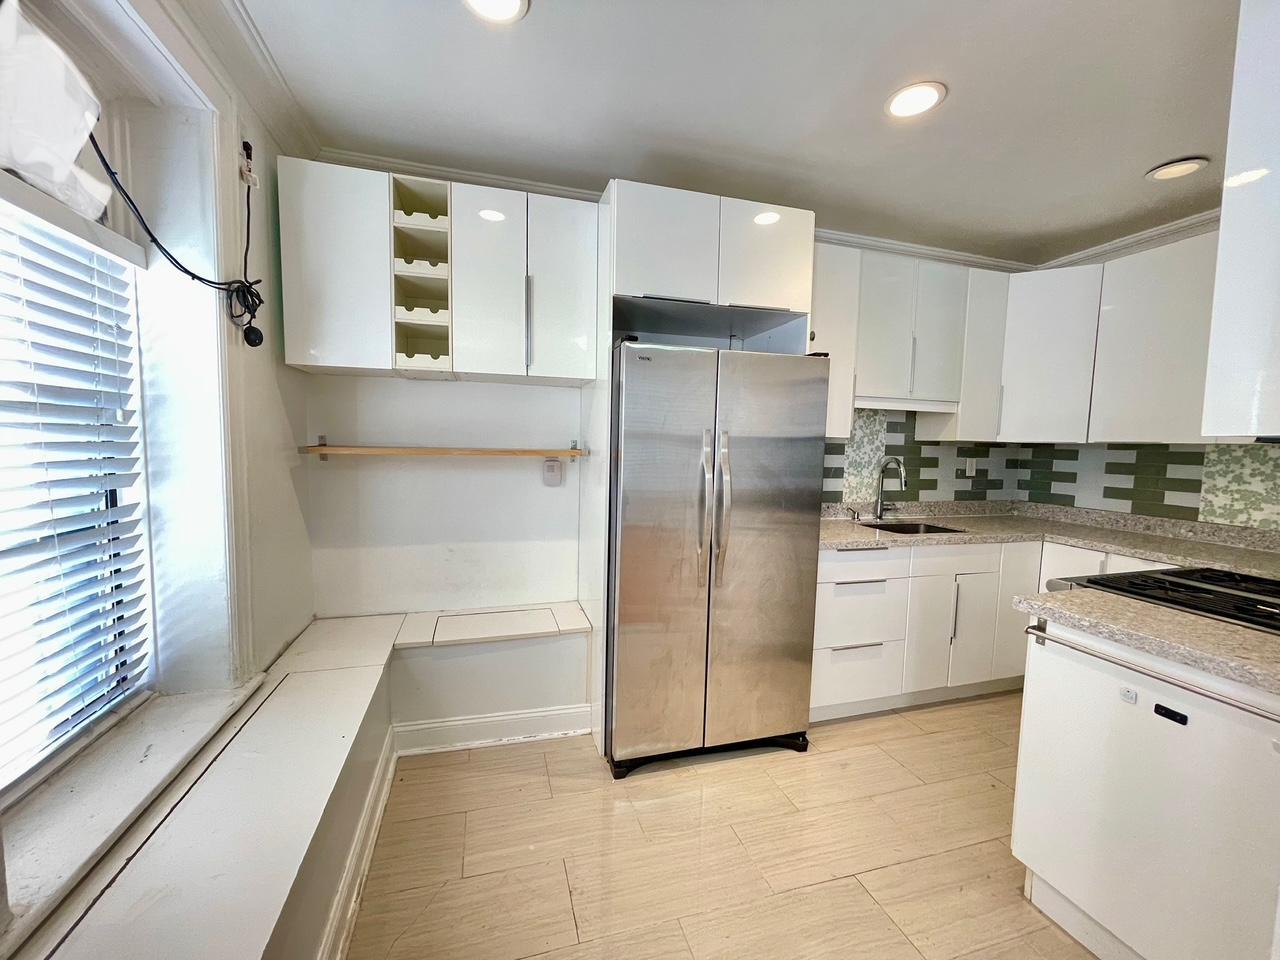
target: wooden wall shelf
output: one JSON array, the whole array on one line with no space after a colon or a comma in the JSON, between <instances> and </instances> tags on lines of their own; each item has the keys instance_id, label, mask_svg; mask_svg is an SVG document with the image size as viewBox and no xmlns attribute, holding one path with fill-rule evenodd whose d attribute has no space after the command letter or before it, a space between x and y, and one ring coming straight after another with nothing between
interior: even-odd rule
<instances>
[{"instance_id":1,"label":"wooden wall shelf","mask_svg":"<svg viewBox=\"0 0 1280 960\"><path fill-rule=\"evenodd\" d=\"M300 453L324 457L333 456L433 457L520 457L544 459L549 458L581 458L587 455L584 451L576 448L554 449L454 447L379 446L318 444L298 448Z\"/></svg>"}]
</instances>

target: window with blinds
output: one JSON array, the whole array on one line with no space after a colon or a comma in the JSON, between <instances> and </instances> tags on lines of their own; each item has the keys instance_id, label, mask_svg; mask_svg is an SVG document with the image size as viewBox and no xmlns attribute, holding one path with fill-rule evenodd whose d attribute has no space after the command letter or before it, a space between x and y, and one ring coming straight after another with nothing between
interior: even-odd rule
<instances>
[{"instance_id":1,"label":"window with blinds","mask_svg":"<svg viewBox=\"0 0 1280 960\"><path fill-rule=\"evenodd\" d=\"M146 680L151 643L144 489L141 474L143 447L132 267L0 200L0 788L14 781Z\"/></svg>"}]
</instances>

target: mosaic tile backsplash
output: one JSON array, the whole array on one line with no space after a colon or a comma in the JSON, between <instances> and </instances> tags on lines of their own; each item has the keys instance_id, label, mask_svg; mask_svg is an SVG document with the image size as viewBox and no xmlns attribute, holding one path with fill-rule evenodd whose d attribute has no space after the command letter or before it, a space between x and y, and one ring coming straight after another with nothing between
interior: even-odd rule
<instances>
[{"instance_id":1,"label":"mosaic tile backsplash","mask_svg":"<svg viewBox=\"0 0 1280 960\"><path fill-rule=\"evenodd\" d=\"M944 443L915 439L915 413L858 409L850 439L827 438L823 501L859 506L875 499L879 465L884 456L900 456L906 471L905 490L899 490L895 470L886 476L886 501L926 501L1018 500L1051 505L1085 507L1163 518L1280 529L1280 446L1265 444L1180 445L1094 444L983 445Z\"/></svg>"}]
</instances>

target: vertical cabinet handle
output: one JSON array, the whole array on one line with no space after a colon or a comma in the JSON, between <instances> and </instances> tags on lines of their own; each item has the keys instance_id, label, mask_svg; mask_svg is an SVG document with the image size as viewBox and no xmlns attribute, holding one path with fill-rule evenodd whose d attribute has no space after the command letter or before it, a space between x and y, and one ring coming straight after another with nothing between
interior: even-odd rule
<instances>
[{"instance_id":1,"label":"vertical cabinet handle","mask_svg":"<svg viewBox=\"0 0 1280 960\"><path fill-rule=\"evenodd\" d=\"M531 322L532 310L533 278L527 274L525 278L525 358L526 374L530 370L532 362L532 326Z\"/></svg>"},{"instance_id":2,"label":"vertical cabinet handle","mask_svg":"<svg viewBox=\"0 0 1280 960\"><path fill-rule=\"evenodd\" d=\"M701 459L703 475L700 487L700 513L696 554L697 560L697 584L703 587L706 583L708 566L705 556L705 549L708 539L711 509L714 498L714 454L712 440L712 430L708 428L703 431Z\"/></svg>"},{"instance_id":3,"label":"vertical cabinet handle","mask_svg":"<svg viewBox=\"0 0 1280 960\"><path fill-rule=\"evenodd\" d=\"M954 644L958 627L958 607L960 596L960 579L958 575L953 584L953 605L949 643Z\"/></svg>"},{"instance_id":4,"label":"vertical cabinet handle","mask_svg":"<svg viewBox=\"0 0 1280 960\"><path fill-rule=\"evenodd\" d=\"M996 434L998 440L1003 432L1002 418L1003 416L1003 408L1005 388L1002 382L999 387L998 402L996 424Z\"/></svg>"},{"instance_id":5,"label":"vertical cabinet handle","mask_svg":"<svg viewBox=\"0 0 1280 960\"><path fill-rule=\"evenodd\" d=\"M917 343L917 337L914 333L911 338L910 368L909 375L908 393L913 394L916 375Z\"/></svg>"},{"instance_id":6,"label":"vertical cabinet handle","mask_svg":"<svg viewBox=\"0 0 1280 960\"><path fill-rule=\"evenodd\" d=\"M726 561L730 530L732 507L732 480L728 431L720 431L721 510L719 522L715 525L715 586L723 585L723 572Z\"/></svg>"}]
</instances>

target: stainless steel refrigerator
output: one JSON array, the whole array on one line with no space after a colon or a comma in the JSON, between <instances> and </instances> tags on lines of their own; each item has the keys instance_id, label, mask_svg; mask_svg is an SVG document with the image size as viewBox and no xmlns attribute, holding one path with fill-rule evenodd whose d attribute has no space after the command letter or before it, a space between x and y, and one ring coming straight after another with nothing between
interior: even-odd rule
<instances>
[{"instance_id":1,"label":"stainless steel refrigerator","mask_svg":"<svg viewBox=\"0 0 1280 960\"><path fill-rule=\"evenodd\" d=\"M623 343L614 350L609 602L606 672L606 752L616 778L648 759L667 754L773 738L803 751L807 738L828 369L827 358Z\"/></svg>"}]
</instances>

